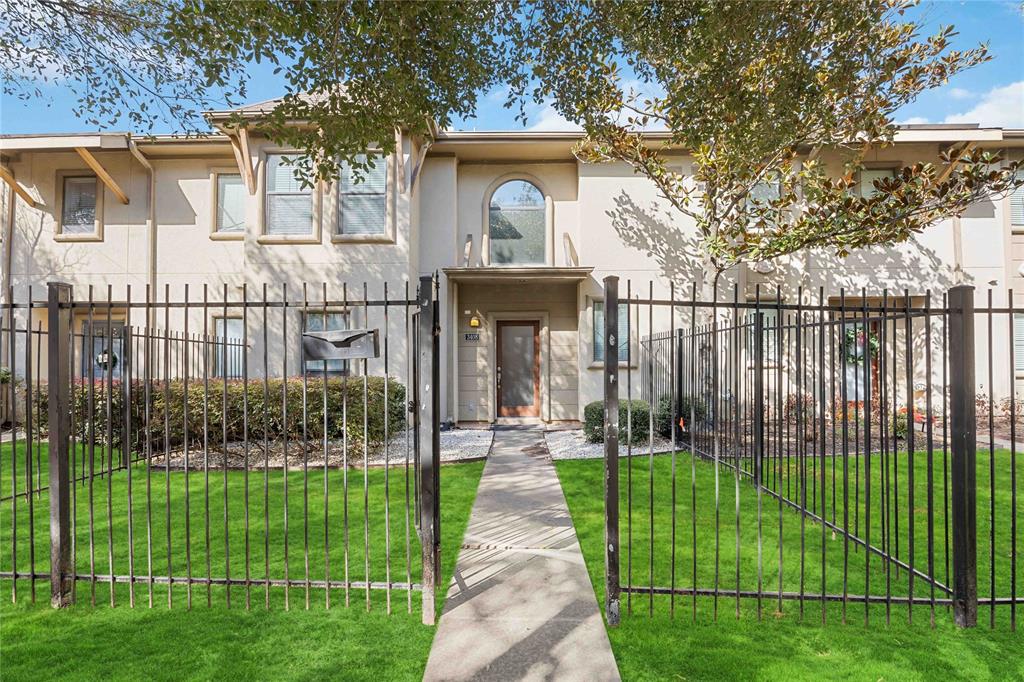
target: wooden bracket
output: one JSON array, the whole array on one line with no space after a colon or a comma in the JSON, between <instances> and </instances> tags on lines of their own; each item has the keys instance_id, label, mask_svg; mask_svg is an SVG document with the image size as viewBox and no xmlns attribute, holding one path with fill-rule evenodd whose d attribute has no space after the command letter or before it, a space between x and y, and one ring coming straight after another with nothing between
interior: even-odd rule
<instances>
[{"instance_id":1,"label":"wooden bracket","mask_svg":"<svg viewBox=\"0 0 1024 682\"><path fill-rule=\"evenodd\" d=\"M228 136L235 156L237 165L250 195L255 195L256 191L255 175L252 164L252 159L247 128L243 127L237 129L237 135Z\"/></svg>"},{"instance_id":2,"label":"wooden bracket","mask_svg":"<svg viewBox=\"0 0 1024 682\"><path fill-rule=\"evenodd\" d=\"M35 208L37 204L36 200L18 183L8 168L0 166L0 177L10 186L14 193L18 195L31 208Z\"/></svg>"},{"instance_id":3,"label":"wooden bracket","mask_svg":"<svg viewBox=\"0 0 1024 682\"><path fill-rule=\"evenodd\" d=\"M957 154L951 158L950 162L940 175L937 180L938 183L942 183L949 177L956 166L965 155L975 147L974 141L965 143Z\"/></svg>"},{"instance_id":4,"label":"wooden bracket","mask_svg":"<svg viewBox=\"0 0 1024 682\"><path fill-rule=\"evenodd\" d=\"M129 198L112 177L93 155L90 151L82 147L76 147L75 150L85 162L96 174L103 183L118 199L122 204L129 205Z\"/></svg>"}]
</instances>

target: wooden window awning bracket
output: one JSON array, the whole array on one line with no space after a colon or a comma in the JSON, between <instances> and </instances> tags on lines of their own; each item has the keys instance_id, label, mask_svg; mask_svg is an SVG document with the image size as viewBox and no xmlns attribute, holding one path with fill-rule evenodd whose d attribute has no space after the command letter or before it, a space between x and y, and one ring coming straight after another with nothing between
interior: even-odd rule
<instances>
[{"instance_id":1,"label":"wooden window awning bracket","mask_svg":"<svg viewBox=\"0 0 1024 682\"><path fill-rule=\"evenodd\" d=\"M255 175L252 164L252 159L247 128L239 127L236 135L230 135L229 138L238 168L248 191L250 196L255 195L256 191Z\"/></svg>"},{"instance_id":2,"label":"wooden window awning bracket","mask_svg":"<svg viewBox=\"0 0 1024 682\"><path fill-rule=\"evenodd\" d=\"M13 192L19 196L31 208L37 207L37 201L29 194L27 190L18 183L13 175L8 168L0 165L0 177L9 185Z\"/></svg>"},{"instance_id":3,"label":"wooden window awning bracket","mask_svg":"<svg viewBox=\"0 0 1024 682\"><path fill-rule=\"evenodd\" d=\"M129 204L129 197L121 188L106 169L103 167L90 151L83 147L76 147L75 150L90 168L95 172L97 176L104 184L118 199L121 203L125 205Z\"/></svg>"}]
</instances>

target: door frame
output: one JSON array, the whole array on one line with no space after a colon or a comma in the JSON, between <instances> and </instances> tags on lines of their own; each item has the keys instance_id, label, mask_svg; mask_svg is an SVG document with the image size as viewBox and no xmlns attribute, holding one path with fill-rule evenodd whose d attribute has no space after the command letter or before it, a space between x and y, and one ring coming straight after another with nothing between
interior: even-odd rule
<instances>
[{"instance_id":1,"label":"door frame","mask_svg":"<svg viewBox=\"0 0 1024 682\"><path fill-rule=\"evenodd\" d=\"M533 405L529 408L504 408L501 403L501 392L498 383L498 372L495 371L493 380L495 395L495 410L497 418L514 418L519 417L540 418L543 410L541 384L541 320L535 319L501 319L496 321L495 347L496 367L502 367L502 333L504 327L513 326L532 326L534 343L533 363L534 395Z\"/></svg>"}]
</instances>

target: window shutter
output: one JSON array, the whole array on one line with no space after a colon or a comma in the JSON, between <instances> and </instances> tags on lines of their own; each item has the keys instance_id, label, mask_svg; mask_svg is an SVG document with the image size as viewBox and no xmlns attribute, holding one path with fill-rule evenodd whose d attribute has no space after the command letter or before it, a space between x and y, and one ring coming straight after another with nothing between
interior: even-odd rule
<instances>
[{"instance_id":1,"label":"window shutter","mask_svg":"<svg viewBox=\"0 0 1024 682\"><path fill-rule=\"evenodd\" d=\"M69 177L64 179L62 208L61 227L62 232L68 234L90 234L95 232L97 189L97 182L95 177Z\"/></svg>"},{"instance_id":2,"label":"window shutter","mask_svg":"<svg viewBox=\"0 0 1024 682\"><path fill-rule=\"evenodd\" d=\"M235 233L244 231L244 203L245 191L243 187L241 176L237 174L217 174L217 223L216 228L217 232Z\"/></svg>"}]
</instances>

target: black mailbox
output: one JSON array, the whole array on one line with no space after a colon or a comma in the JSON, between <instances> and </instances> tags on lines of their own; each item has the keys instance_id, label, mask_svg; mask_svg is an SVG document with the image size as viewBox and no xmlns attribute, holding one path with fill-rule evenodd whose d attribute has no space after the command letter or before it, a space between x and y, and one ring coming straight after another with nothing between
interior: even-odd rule
<instances>
[{"instance_id":1,"label":"black mailbox","mask_svg":"<svg viewBox=\"0 0 1024 682\"><path fill-rule=\"evenodd\" d=\"M379 333L377 329L354 329L350 330L317 331L303 333L303 351L307 360L349 360L375 358L379 357Z\"/></svg>"}]
</instances>

